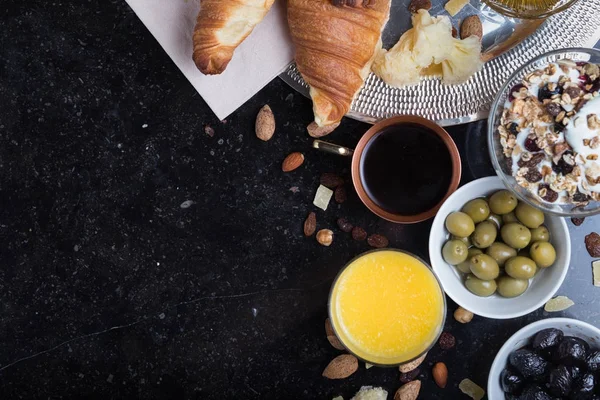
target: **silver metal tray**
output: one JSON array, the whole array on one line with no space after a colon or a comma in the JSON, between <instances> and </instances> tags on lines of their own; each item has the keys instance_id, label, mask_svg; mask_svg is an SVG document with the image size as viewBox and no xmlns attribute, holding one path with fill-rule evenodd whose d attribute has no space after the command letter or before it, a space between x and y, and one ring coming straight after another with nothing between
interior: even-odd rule
<instances>
[{"instance_id":1,"label":"silver metal tray","mask_svg":"<svg viewBox=\"0 0 600 400\"><path fill-rule=\"evenodd\" d=\"M399 89L388 86L372 73L352 105L348 116L367 123L374 123L382 118L408 114L419 115L438 122L442 127L476 121L487 117L491 102L506 79L520 66L536 56L555 49L570 47L593 47L600 38L600 0L580 0L569 9L544 21L530 21L508 18L498 14L478 0L472 0L452 21L457 30L460 23L467 15L479 14L484 26L483 55L486 62L482 70L464 84L451 86L442 84L439 78L425 75L419 85ZM393 0L390 19L383 33L384 48L391 48L403 33L411 27L408 5L411 0ZM301 77L295 65L291 64L279 77L302 94L308 96L308 87ZM443 8L446 0L433 0L434 6L430 11L432 15L448 15Z\"/></svg>"}]
</instances>

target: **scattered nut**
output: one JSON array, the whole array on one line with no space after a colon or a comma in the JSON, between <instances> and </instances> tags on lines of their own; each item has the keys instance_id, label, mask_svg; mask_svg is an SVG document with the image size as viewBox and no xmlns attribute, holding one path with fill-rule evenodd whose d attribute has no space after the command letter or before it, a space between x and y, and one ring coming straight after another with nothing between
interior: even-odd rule
<instances>
[{"instance_id":1,"label":"scattered nut","mask_svg":"<svg viewBox=\"0 0 600 400\"><path fill-rule=\"evenodd\" d=\"M307 236L311 236L315 233L316 229L316 215L314 212L310 212L304 223L304 235Z\"/></svg>"},{"instance_id":2,"label":"scattered nut","mask_svg":"<svg viewBox=\"0 0 600 400\"><path fill-rule=\"evenodd\" d=\"M335 190L334 194L334 198L337 203L340 204L344 203L347 199L347 194L345 188L342 186L338 186Z\"/></svg>"},{"instance_id":3,"label":"scattered nut","mask_svg":"<svg viewBox=\"0 0 600 400\"><path fill-rule=\"evenodd\" d=\"M327 187L331 189L334 189L344 184L344 179L342 178L338 175L334 173L323 173L320 178L320 184Z\"/></svg>"},{"instance_id":4,"label":"scattered nut","mask_svg":"<svg viewBox=\"0 0 600 400\"><path fill-rule=\"evenodd\" d=\"M600 257L600 236L597 232L593 232L591 233L585 237L585 240L586 248L591 257L596 257L594 258Z\"/></svg>"},{"instance_id":5,"label":"scattered nut","mask_svg":"<svg viewBox=\"0 0 600 400\"><path fill-rule=\"evenodd\" d=\"M483 29L482 24L480 18L476 15L472 15L465 18L462 23L460 29L460 35L461 39L465 39L471 36L477 36L481 40L483 36Z\"/></svg>"},{"instance_id":6,"label":"scattered nut","mask_svg":"<svg viewBox=\"0 0 600 400\"><path fill-rule=\"evenodd\" d=\"M419 394L421 386L421 381L418 380L407 383L398 389L394 396L394 400L416 400Z\"/></svg>"},{"instance_id":7,"label":"scattered nut","mask_svg":"<svg viewBox=\"0 0 600 400\"><path fill-rule=\"evenodd\" d=\"M325 323L325 327L327 339L332 346L336 349L340 350L344 350L345 349L338 338L337 337L332 327L331 322L329 318L327 318Z\"/></svg>"},{"instance_id":8,"label":"scattered nut","mask_svg":"<svg viewBox=\"0 0 600 400\"><path fill-rule=\"evenodd\" d=\"M459 307L454 313L454 317L456 321L463 324L470 323L473 318L474 314L471 312L461 307Z\"/></svg>"},{"instance_id":9,"label":"scattered nut","mask_svg":"<svg viewBox=\"0 0 600 400\"><path fill-rule=\"evenodd\" d=\"M457 29L453 26L452 27L452 37L457 38L458 38L458 33Z\"/></svg>"},{"instance_id":10,"label":"scattered nut","mask_svg":"<svg viewBox=\"0 0 600 400\"><path fill-rule=\"evenodd\" d=\"M420 368L416 368L413 370L405 373L401 373L400 377L400 381L403 383L407 383L413 381L420 373Z\"/></svg>"},{"instance_id":11,"label":"scattered nut","mask_svg":"<svg viewBox=\"0 0 600 400\"><path fill-rule=\"evenodd\" d=\"M365 230L363 228L355 226L352 230L352 237L354 240L361 241L365 240L367 238L367 234Z\"/></svg>"},{"instance_id":12,"label":"scattered nut","mask_svg":"<svg viewBox=\"0 0 600 400\"><path fill-rule=\"evenodd\" d=\"M342 379L346 378L356 372L358 368L358 361L356 357L352 355L348 354L343 354L333 359L328 365L321 375L329 379Z\"/></svg>"},{"instance_id":13,"label":"scattered nut","mask_svg":"<svg viewBox=\"0 0 600 400\"><path fill-rule=\"evenodd\" d=\"M319 243L324 246L329 246L332 244L333 240L333 233L331 230L327 229L321 229L321 230L317 232L316 238Z\"/></svg>"},{"instance_id":14,"label":"scattered nut","mask_svg":"<svg viewBox=\"0 0 600 400\"><path fill-rule=\"evenodd\" d=\"M308 125L307 128L308 133L311 137L315 138L319 138L325 136L329 134L338 127L340 123L339 122L334 124L322 127L319 127L314 121Z\"/></svg>"},{"instance_id":15,"label":"scattered nut","mask_svg":"<svg viewBox=\"0 0 600 400\"><path fill-rule=\"evenodd\" d=\"M443 332L440 336L438 343L443 350L447 350L452 348L454 347L456 342L455 337L451 334L447 332Z\"/></svg>"},{"instance_id":16,"label":"scattered nut","mask_svg":"<svg viewBox=\"0 0 600 400\"><path fill-rule=\"evenodd\" d=\"M256 135L260 140L267 141L271 139L275 131L275 120L274 115L269 105L264 105L260 110L257 116L255 124L255 131Z\"/></svg>"},{"instance_id":17,"label":"scattered nut","mask_svg":"<svg viewBox=\"0 0 600 400\"><path fill-rule=\"evenodd\" d=\"M283 172L290 172L296 169L302 165L304 161L304 155L299 152L295 152L290 154L283 160L282 167Z\"/></svg>"},{"instance_id":18,"label":"scattered nut","mask_svg":"<svg viewBox=\"0 0 600 400\"><path fill-rule=\"evenodd\" d=\"M430 10L432 6L431 0L411 0L411 1L408 8L411 13L417 13L418 10L422 9L426 10Z\"/></svg>"},{"instance_id":19,"label":"scattered nut","mask_svg":"<svg viewBox=\"0 0 600 400\"><path fill-rule=\"evenodd\" d=\"M350 223L344 218L340 218L337 220L337 224L341 231L348 233L352 231L353 227L354 226Z\"/></svg>"},{"instance_id":20,"label":"scattered nut","mask_svg":"<svg viewBox=\"0 0 600 400\"><path fill-rule=\"evenodd\" d=\"M585 219L586 218L578 218L572 217L571 219L572 223L576 226L580 226L584 223Z\"/></svg>"},{"instance_id":21,"label":"scattered nut","mask_svg":"<svg viewBox=\"0 0 600 400\"><path fill-rule=\"evenodd\" d=\"M425 353L425 354L418 358L408 363L400 365L398 370L402 373L407 373L414 370L421 365L421 364L425 359L427 355L427 353Z\"/></svg>"},{"instance_id":22,"label":"scattered nut","mask_svg":"<svg viewBox=\"0 0 600 400\"><path fill-rule=\"evenodd\" d=\"M437 385L441 388L445 388L447 384L448 375L448 371L446 366L443 362L439 362L434 365L432 372L433 378Z\"/></svg>"},{"instance_id":23,"label":"scattered nut","mask_svg":"<svg viewBox=\"0 0 600 400\"><path fill-rule=\"evenodd\" d=\"M389 241L388 240L385 236L377 234L373 234L368 237L367 242L371 247L380 248L384 248L388 246L389 245Z\"/></svg>"}]
</instances>

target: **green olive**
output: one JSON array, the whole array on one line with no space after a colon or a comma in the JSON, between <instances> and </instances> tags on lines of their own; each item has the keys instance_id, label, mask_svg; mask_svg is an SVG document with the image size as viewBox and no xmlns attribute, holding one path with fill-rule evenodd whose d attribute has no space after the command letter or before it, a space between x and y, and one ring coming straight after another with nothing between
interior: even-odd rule
<instances>
[{"instance_id":1,"label":"green olive","mask_svg":"<svg viewBox=\"0 0 600 400\"><path fill-rule=\"evenodd\" d=\"M500 267L504 266L505 262L509 259L513 257L517 256L517 251L511 247L503 243L499 242L495 242L486 250L486 254L493 258L497 262Z\"/></svg>"},{"instance_id":2,"label":"green olive","mask_svg":"<svg viewBox=\"0 0 600 400\"><path fill-rule=\"evenodd\" d=\"M535 263L532 259L526 257L518 256L510 259L506 261L505 266L505 270L508 275L516 279L529 279L533 277L536 273L537 267Z\"/></svg>"},{"instance_id":3,"label":"green olive","mask_svg":"<svg viewBox=\"0 0 600 400\"><path fill-rule=\"evenodd\" d=\"M486 248L493 244L496 239L498 230L496 224L489 221L485 221L480 223L476 226L475 230L471 238L473 245L479 248Z\"/></svg>"},{"instance_id":4,"label":"green olive","mask_svg":"<svg viewBox=\"0 0 600 400\"><path fill-rule=\"evenodd\" d=\"M502 216L502 219L504 223L518 222L518 220L514 212L511 212Z\"/></svg>"},{"instance_id":5,"label":"green olive","mask_svg":"<svg viewBox=\"0 0 600 400\"><path fill-rule=\"evenodd\" d=\"M513 211L516 207L518 203L516 196L507 190L502 190L495 193L490 197L489 201L489 205L492 212L496 214L502 215L507 214Z\"/></svg>"},{"instance_id":6,"label":"green olive","mask_svg":"<svg viewBox=\"0 0 600 400\"><path fill-rule=\"evenodd\" d=\"M466 280L465 285L469 291L478 296L484 297L488 297L495 293L497 286L495 280L482 280L473 275L468 275Z\"/></svg>"},{"instance_id":7,"label":"green olive","mask_svg":"<svg viewBox=\"0 0 600 400\"><path fill-rule=\"evenodd\" d=\"M503 222L502 217L496 214L492 214L492 213L488 216L487 220L495 223L498 229L500 229L503 224Z\"/></svg>"},{"instance_id":8,"label":"green olive","mask_svg":"<svg viewBox=\"0 0 600 400\"><path fill-rule=\"evenodd\" d=\"M452 235L451 239L454 240L458 240L464 242L467 247L471 247L472 245L471 238L469 237L461 237L453 235Z\"/></svg>"},{"instance_id":9,"label":"green olive","mask_svg":"<svg viewBox=\"0 0 600 400\"><path fill-rule=\"evenodd\" d=\"M547 227L542 225L537 228L531 229L530 228L531 234L531 241L534 242L540 242L538 241L548 242L550 239L550 234L547 228Z\"/></svg>"},{"instance_id":10,"label":"green olive","mask_svg":"<svg viewBox=\"0 0 600 400\"><path fill-rule=\"evenodd\" d=\"M521 201L516 208L515 214L519 221L527 227L532 229L537 228L544 223L545 218L543 212Z\"/></svg>"},{"instance_id":11,"label":"green olive","mask_svg":"<svg viewBox=\"0 0 600 400\"><path fill-rule=\"evenodd\" d=\"M516 249L520 249L524 248L528 246L531 240L531 233L529 229L523 225L516 223L509 223L504 225L501 229L501 236L503 241L508 245Z\"/></svg>"},{"instance_id":12,"label":"green olive","mask_svg":"<svg viewBox=\"0 0 600 400\"><path fill-rule=\"evenodd\" d=\"M485 254L476 255L469 259L470 263L470 267L471 273L480 279L485 280L492 280L498 277L500 272L498 264L493 258Z\"/></svg>"},{"instance_id":13,"label":"green olive","mask_svg":"<svg viewBox=\"0 0 600 400\"><path fill-rule=\"evenodd\" d=\"M468 248L462 241L458 240L448 240L443 247L442 252L443 257L446 262L452 265L456 265L466 260L468 255Z\"/></svg>"},{"instance_id":14,"label":"green olive","mask_svg":"<svg viewBox=\"0 0 600 400\"><path fill-rule=\"evenodd\" d=\"M462 212L452 212L446 219L445 224L448 231L453 235L461 237L467 237L471 235L474 231L475 227L473 220L466 214Z\"/></svg>"},{"instance_id":15,"label":"green olive","mask_svg":"<svg viewBox=\"0 0 600 400\"><path fill-rule=\"evenodd\" d=\"M546 268L550 266L555 262L556 258L556 251L552 244L543 241L541 242L536 242L531 246L530 251L530 255L532 260L541 268Z\"/></svg>"},{"instance_id":16,"label":"green olive","mask_svg":"<svg viewBox=\"0 0 600 400\"><path fill-rule=\"evenodd\" d=\"M461 263L456 265L456 267L460 272L465 273L471 273L470 268L470 258L471 258L476 255L484 253L480 249L473 247L468 250L468 256L466 260Z\"/></svg>"},{"instance_id":17,"label":"green olive","mask_svg":"<svg viewBox=\"0 0 600 400\"><path fill-rule=\"evenodd\" d=\"M511 298L519 296L524 293L527 289L529 285L529 281L526 279L516 279L509 276L501 276L497 281L497 290L500 295L507 298Z\"/></svg>"},{"instance_id":18,"label":"green olive","mask_svg":"<svg viewBox=\"0 0 600 400\"><path fill-rule=\"evenodd\" d=\"M479 198L480 199L475 199L468 202L463 206L462 211L471 217L475 224L486 220L490 213L489 205L485 199Z\"/></svg>"}]
</instances>

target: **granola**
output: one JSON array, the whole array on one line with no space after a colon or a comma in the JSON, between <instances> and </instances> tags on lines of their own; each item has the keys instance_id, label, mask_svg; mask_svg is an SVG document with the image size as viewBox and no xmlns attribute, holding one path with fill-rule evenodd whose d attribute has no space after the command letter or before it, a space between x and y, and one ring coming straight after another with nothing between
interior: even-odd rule
<instances>
[{"instance_id":1,"label":"granola","mask_svg":"<svg viewBox=\"0 0 600 400\"><path fill-rule=\"evenodd\" d=\"M529 74L522 82L511 89L498 129L498 134L508 166L517 183L531 191L547 202L583 204L593 200L600 201L600 69L598 65L568 60L560 60Z\"/></svg>"}]
</instances>

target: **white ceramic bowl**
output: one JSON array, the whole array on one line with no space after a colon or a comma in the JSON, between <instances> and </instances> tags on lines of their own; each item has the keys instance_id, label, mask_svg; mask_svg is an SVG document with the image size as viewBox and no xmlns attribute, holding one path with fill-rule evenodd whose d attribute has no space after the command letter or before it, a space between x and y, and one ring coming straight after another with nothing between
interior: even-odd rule
<instances>
[{"instance_id":1,"label":"white ceramic bowl","mask_svg":"<svg viewBox=\"0 0 600 400\"><path fill-rule=\"evenodd\" d=\"M501 388L500 381L500 374L507 364L509 355L514 351L528 344L530 339L539 331L548 328L557 328L562 330L566 336L577 336L587 341L592 348L598 348L600 344L600 329L581 321L565 318L552 318L535 322L523 328L510 337L497 354L491 367L488 379L487 395L489 400L505 400L505 396Z\"/></svg>"},{"instance_id":2,"label":"white ceramic bowl","mask_svg":"<svg viewBox=\"0 0 600 400\"><path fill-rule=\"evenodd\" d=\"M480 297L473 294L465 287L462 276L456 268L446 263L442 256L442 247L450 236L445 227L445 219L451 212L458 211L470 200L490 195L499 190L506 188L499 177L489 177L476 180L460 188L449 197L438 211L433 223L429 240L429 254L432 267L440 281L446 294L460 306L480 316L496 319L505 319L514 318L525 315L544 305L557 291L564 280L568 270L571 256L571 248L570 237L567 225L563 218L552 216L546 214L545 223L551 234L551 242L557 251L557 259L552 266L541 271L531 280L528 290L520 296L515 298L504 298L496 294L489 297Z\"/></svg>"}]
</instances>

